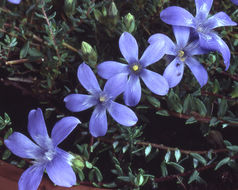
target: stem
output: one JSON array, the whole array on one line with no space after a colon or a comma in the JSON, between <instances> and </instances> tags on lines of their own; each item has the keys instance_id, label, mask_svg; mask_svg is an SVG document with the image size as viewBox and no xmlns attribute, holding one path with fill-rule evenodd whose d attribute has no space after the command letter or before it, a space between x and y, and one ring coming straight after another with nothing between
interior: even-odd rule
<instances>
[{"instance_id":1,"label":"stem","mask_svg":"<svg viewBox=\"0 0 238 190\"><path fill-rule=\"evenodd\" d=\"M211 151L211 150L200 151L187 150L176 148L178 147L169 147L162 144L158 144L146 142L137 142L136 145L145 146L151 145L152 147L163 150L167 151L171 150L169 151L174 151L178 149L179 149L181 153L186 154L194 153L201 154L206 154L210 151ZM98 139L100 140L100 141L108 143L113 143L114 141L113 139L109 139L104 137L102 137ZM215 149L217 150L212 150L212 151L214 153L222 153L230 151L227 149ZM130 143L124 141L120 141L120 143L125 144L123 145L128 144Z\"/></svg>"},{"instance_id":2,"label":"stem","mask_svg":"<svg viewBox=\"0 0 238 190\"><path fill-rule=\"evenodd\" d=\"M51 28L51 25L46 13L44 8L42 5L42 8L41 9L47 24L49 26L50 36L53 42L56 53L60 64L61 64L61 57L58 50L58 46L57 46L54 34ZM43 0L42 3L43 4Z\"/></svg>"}]
</instances>

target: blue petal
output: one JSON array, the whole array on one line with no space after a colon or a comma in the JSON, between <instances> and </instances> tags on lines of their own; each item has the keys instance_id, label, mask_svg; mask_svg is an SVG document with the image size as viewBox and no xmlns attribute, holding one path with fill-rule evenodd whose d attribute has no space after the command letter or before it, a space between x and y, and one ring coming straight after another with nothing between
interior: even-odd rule
<instances>
[{"instance_id":1,"label":"blue petal","mask_svg":"<svg viewBox=\"0 0 238 190\"><path fill-rule=\"evenodd\" d=\"M34 141L38 144L41 145L44 140L44 138L49 138L46 126L44 119L43 114L40 108L36 109L38 110L31 110L28 115L28 129L29 133Z\"/></svg>"},{"instance_id":2,"label":"blue petal","mask_svg":"<svg viewBox=\"0 0 238 190\"><path fill-rule=\"evenodd\" d=\"M189 39L190 33L190 28L186 27L178 26L173 26L173 30L178 46L178 47L182 49L183 48L187 45Z\"/></svg>"},{"instance_id":3,"label":"blue petal","mask_svg":"<svg viewBox=\"0 0 238 190\"><path fill-rule=\"evenodd\" d=\"M213 3L213 0L195 0L196 6L196 17L199 18L203 19L207 17L210 11L211 7Z\"/></svg>"},{"instance_id":4,"label":"blue petal","mask_svg":"<svg viewBox=\"0 0 238 190\"><path fill-rule=\"evenodd\" d=\"M128 63L132 64L133 63L138 61L138 45L135 38L129 33L128 32L124 32L120 37L119 42L119 47L122 54Z\"/></svg>"},{"instance_id":5,"label":"blue petal","mask_svg":"<svg viewBox=\"0 0 238 190\"><path fill-rule=\"evenodd\" d=\"M8 0L8 2L15 4L18 4L22 1L20 0Z\"/></svg>"},{"instance_id":6,"label":"blue petal","mask_svg":"<svg viewBox=\"0 0 238 190\"><path fill-rule=\"evenodd\" d=\"M68 109L73 112L79 112L87 109L97 104L97 102L93 95L76 94L70 94L64 98L64 102L65 102L67 109Z\"/></svg>"},{"instance_id":7,"label":"blue petal","mask_svg":"<svg viewBox=\"0 0 238 190\"><path fill-rule=\"evenodd\" d=\"M37 190L39 186L43 176L44 170L45 168L41 165L34 165L30 167L25 171L24 171L19 180L18 185L18 189L21 190Z\"/></svg>"},{"instance_id":8,"label":"blue petal","mask_svg":"<svg viewBox=\"0 0 238 190\"><path fill-rule=\"evenodd\" d=\"M101 91L101 90L95 75L91 69L87 64L83 63L78 67L78 71L77 73L79 81L85 89L91 93L94 93L96 90L96 92Z\"/></svg>"},{"instance_id":9,"label":"blue petal","mask_svg":"<svg viewBox=\"0 0 238 190\"><path fill-rule=\"evenodd\" d=\"M165 52L165 43L162 39L160 42L161 43L154 43L148 46L144 52L141 58L140 57L140 62L143 66L144 67L148 66L158 61L164 56Z\"/></svg>"},{"instance_id":10,"label":"blue petal","mask_svg":"<svg viewBox=\"0 0 238 190\"><path fill-rule=\"evenodd\" d=\"M163 10L160 14L160 16L161 20L168 24L172 25L181 26L191 27L195 27L194 24L194 19L193 15L186 10L180 7L175 6L171 6Z\"/></svg>"},{"instance_id":11,"label":"blue petal","mask_svg":"<svg viewBox=\"0 0 238 190\"><path fill-rule=\"evenodd\" d=\"M209 53L209 50L207 50L201 47L199 41L200 40L196 40L192 42L187 45L184 50L187 52L189 52L189 55L200 55Z\"/></svg>"},{"instance_id":12,"label":"blue petal","mask_svg":"<svg viewBox=\"0 0 238 190\"><path fill-rule=\"evenodd\" d=\"M148 88L154 93L158 95L166 95L168 93L169 87L167 80L164 77L157 73L150 71L146 69L145 68L141 74L141 77L143 81L147 87Z\"/></svg>"},{"instance_id":13,"label":"blue petal","mask_svg":"<svg viewBox=\"0 0 238 190\"><path fill-rule=\"evenodd\" d=\"M148 43L152 44L155 43L160 43L162 40L165 41L165 54L171 55L175 55L178 53L175 51L176 47L172 40L167 36L163 34L157 33L158 34L151 35L149 39L148 38Z\"/></svg>"},{"instance_id":14,"label":"blue petal","mask_svg":"<svg viewBox=\"0 0 238 190\"><path fill-rule=\"evenodd\" d=\"M54 146L56 146L62 142L74 129L79 123L82 123L75 117L65 117L63 118L55 124L52 130L51 136Z\"/></svg>"},{"instance_id":15,"label":"blue petal","mask_svg":"<svg viewBox=\"0 0 238 190\"><path fill-rule=\"evenodd\" d=\"M117 74L122 73L126 73L130 72L128 70L128 65L124 64L114 61L107 61L105 62L104 62L98 65L97 68L98 73L102 78L107 79L108 79L116 75Z\"/></svg>"},{"instance_id":16,"label":"blue petal","mask_svg":"<svg viewBox=\"0 0 238 190\"><path fill-rule=\"evenodd\" d=\"M141 98L141 87L139 77L135 75L130 75L128 80L127 83L126 88L124 94L124 100L126 105L131 106L136 106L139 102Z\"/></svg>"},{"instance_id":17,"label":"blue petal","mask_svg":"<svg viewBox=\"0 0 238 190\"><path fill-rule=\"evenodd\" d=\"M18 156L23 158L36 159L41 156L41 148L34 143L28 138L24 135L18 132L14 132L13 134L8 137L8 139L4 140L4 142L8 149L14 154Z\"/></svg>"},{"instance_id":18,"label":"blue petal","mask_svg":"<svg viewBox=\"0 0 238 190\"><path fill-rule=\"evenodd\" d=\"M96 137L103 136L106 134L108 126L107 125L107 119L106 112L106 108L103 108L99 106L97 106L93 112L91 117L90 119L89 126L89 130L92 136Z\"/></svg>"},{"instance_id":19,"label":"blue petal","mask_svg":"<svg viewBox=\"0 0 238 190\"><path fill-rule=\"evenodd\" d=\"M188 59L187 57L186 64L192 72L195 77L199 83L202 88L205 84L206 84L208 79L208 75L206 70L195 58L191 57L189 57Z\"/></svg>"},{"instance_id":20,"label":"blue petal","mask_svg":"<svg viewBox=\"0 0 238 190\"><path fill-rule=\"evenodd\" d=\"M231 0L233 4L234 3L236 5L238 5L238 0Z\"/></svg>"},{"instance_id":21,"label":"blue petal","mask_svg":"<svg viewBox=\"0 0 238 190\"><path fill-rule=\"evenodd\" d=\"M163 74L163 75L166 79L168 83L170 88L172 88L176 86L181 80L183 76L184 70L184 63L180 62L176 57L166 68Z\"/></svg>"},{"instance_id":22,"label":"blue petal","mask_svg":"<svg viewBox=\"0 0 238 190\"><path fill-rule=\"evenodd\" d=\"M122 74L118 74L113 77L112 77L109 79L107 81L104 87L104 90L103 90L110 98L114 99L123 92L125 91L125 89L127 82L128 78L128 74L126 73L120 73Z\"/></svg>"},{"instance_id":23,"label":"blue petal","mask_svg":"<svg viewBox=\"0 0 238 190\"><path fill-rule=\"evenodd\" d=\"M199 40L200 44L203 48L205 48L209 50L217 51L221 53L223 57L225 66L226 66L226 71L229 67L230 63L230 57L231 57L229 48L225 42L217 35L214 33L210 34L212 35L206 35L208 36L202 35L200 33L199 38L200 36Z\"/></svg>"},{"instance_id":24,"label":"blue petal","mask_svg":"<svg viewBox=\"0 0 238 190\"><path fill-rule=\"evenodd\" d=\"M50 179L54 184L65 187L70 187L74 185L76 185L76 177L74 172L69 163L68 159L67 159L57 152L53 160L46 165L46 171Z\"/></svg>"},{"instance_id":25,"label":"blue petal","mask_svg":"<svg viewBox=\"0 0 238 190\"><path fill-rule=\"evenodd\" d=\"M217 13L211 17L207 19L206 25L211 29L212 29L223 26L236 26L237 24L237 23L232 21L230 17L225 13L224 12L220 12L218 13Z\"/></svg>"},{"instance_id":26,"label":"blue petal","mask_svg":"<svg viewBox=\"0 0 238 190\"><path fill-rule=\"evenodd\" d=\"M117 103L113 101L112 101L108 109L108 111L115 121L122 125L127 126L132 126L136 124L138 120L138 119L134 112L129 108L121 104Z\"/></svg>"}]
</instances>

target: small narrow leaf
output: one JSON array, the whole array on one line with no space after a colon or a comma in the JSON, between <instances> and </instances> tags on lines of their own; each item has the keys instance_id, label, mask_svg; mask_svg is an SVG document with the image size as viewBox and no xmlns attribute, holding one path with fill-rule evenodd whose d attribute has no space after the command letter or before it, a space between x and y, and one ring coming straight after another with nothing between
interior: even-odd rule
<instances>
[{"instance_id":1,"label":"small narrow leaf","mask_svg":"<svg viewBox=\"0 0 238 190\"><path fill-rule=\"evenodd\" d=\"M169 149L165 155L164 159L166 163L168 163L170 159L171 155L171 151Z\"/></svg>"},{"instance_id":2,"label":"small narrow leaf","mask_svg":"<svg viewBox=\"0 0 238 190\"><path fill-rule=\"evenodd\" d=\"M169 114L167 110L160 110L155 113L162 116L169 116Z\"/></svg>"},{"instance_id":3,"label":"small narrow leaf","mask_svg":"<svg viewBox=\"0 0 238 190\"><path fill-rule=\"evenodd\" d=\"M184 173L184 167L183 167L180 165L174 162L168 162L167 164L172 166L181 173Z\"/></svg>"},{"instance_id":4,"label":"small narrow leaf","mask_svg":"<svg viewBox=\"0 0 238 190\"><path fill-rule=\"evenodd\" d=\"M196 153L190 153L191 156L196 159L201 163L204 165L208 164L206 163L208 162L204 159L206 158L204 158L200 155Z\"/></svg>"},{"instance_id":5,"label":"small narrow leaf","mask_svg":"<svg viewBox=\"0 0 238 190\"><path fill-rule=\"evenodd\" d=\"M226 164L231 160L230 157L225 157L227 158L222 159L216 166L214 170L216 170L220 168L222 166Z\"/></svg>"},{"instance_id":6,"label":"small narrow leaf","mask_svg":"<svg viewBox=\"0 0 238 190\"><path fill-rule=\"evenodd\" d=\"M181 157L181 153L179 149L176 149L174 155L175 153L175 157L177 163Z\"/></svg>"},{"instance_id":7,"label":"small narrow leaf","mask_svg":"<svg viewBox=\"0 0 238 190\"><path fill-rule=\"evenodd\" d=\"M188 184L192 183L193 181L197 181L199 176L199 173L196 169L190 177L188 181Z\"/></svg>"},{"instance_id":8,"label":"small narrow leaf","mask_svg":"<svg viewBox=\"0 0 238 190\"><path fill-rule=\"evenodd\" d=\"M145 156L147 157L150 153L152 148L151 144L149 144L145 149Z\"/></svg>"}]
</instances>

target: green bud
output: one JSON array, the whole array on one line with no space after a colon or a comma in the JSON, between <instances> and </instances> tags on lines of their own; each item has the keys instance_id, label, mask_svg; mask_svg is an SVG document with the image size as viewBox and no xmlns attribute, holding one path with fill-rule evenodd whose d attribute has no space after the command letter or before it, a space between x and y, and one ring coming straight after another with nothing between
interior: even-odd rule
<instances>
[{"instance_id":1,"label":"green bud","mask_svg":"<svg viewBox=\"0 0 238 190\"><path fill-rule=\"evenodd\" d=\"M108 11L108 15L111 16L115 17L118 16L118 10L115 3L113 1L110 6Z\"/></svg>"},{"instance_id":2,"label":"green bud","mask_svg":"<svg viewBox=\"0 0 238 190\"><path fill-rule=\"evenodd\" d=\"M71 160L72 165L73 169L78 170L78 169L82 170L85 166L84 162L86 161L79 155L73 154L74 155L74 159Z\"/></svg>"},{"instance_id":3,"label":"green bud","mask_svg":"<svg viewBox=\"0 0 238 190\"><path fill-rule=\"evenodd\" d=\"M97 21L101 22L102 14L99 10L95 9L94 12L94 16Z\"/></svg>"},{"instance_id":4,"label":"green bud","mask_svg":"<svg viewBox=\"0 0 238 190\"><path fill-rule=\"evenodd\" d=\"M85 61L90 62L88 63L92 65L90 66L95 66L97 61L97 54L96 52L90 44L84 41L83 41L81 45L81 49L83 57L85 60Z\"/></svg>"},{"instance_id":5,"label":"green bud","mask_svg":"<svg viewBox=\"0 0 238 190\"><path fill-rule=\"evenodd\" d=\"M103 5L102 10L102 14L105 18L107 15L107 10Z\"/></svg>"},{"instance_id":6,"label":"green bud","mask_svg":"<svg viewBox=\"0 0 238 190\"><path fill-rule=\"evenodd\" d=\"M77 0L65 0L64 3L64 8L65 14L69 17L73 15L74 15L75 11L76 4Z\"/></svg>"},{"instance_id":7,"label":"green bud","mask_svg":"<svg viewBox=\"0 0 238 190\"><path fill-rule=\"evenodd\" d=\"M127 15L123 17L123 21L127 32L132 33L135 29L135 20L134 16L130 13L127 14Z\"/></svg>"}]
</instances>

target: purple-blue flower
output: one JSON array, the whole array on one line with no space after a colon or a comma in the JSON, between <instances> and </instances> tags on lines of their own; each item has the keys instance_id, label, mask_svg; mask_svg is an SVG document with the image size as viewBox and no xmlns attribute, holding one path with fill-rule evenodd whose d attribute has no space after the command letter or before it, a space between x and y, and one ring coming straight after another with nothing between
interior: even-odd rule
<instances>
[{"instance_id":1,"label":"purple-blue flower","mask_svg":"<svg viewBox=\"0 0 238 190\"><path fill-rule=\"evenodd\" d=\"M184 70L184 66L187 65L199 83L201 87L205 85L207 83L208 77L207 71L205 69L193 56L196 55L200 55L206 53L206 51L200 47L198 40L190 42L189 43L190 30L188 27L174 26L173 25L173 30L176 40L177 44L174 44L172 40L170 38L163 34L155 34L150 37L148 41L150 44L159 43L160 43L161 39L163 39L166 43L166 50L165 54L169 55L172 59L172 61L166 68L163 75L167 80L170 88L174 87L175 86L181 81L183 74Z\"/></svg>"},{"instance_id":2,"label":"purple-blue flower","mask_svg":"<svg viewBox=\"0 0 238 190\"><path fill-rule=\"evenodd\" d=\"M237 23L233 22L227 14L223 12L219 12L212 16L208 16L213 2L213 0L195 0L196 6L196 15L195 17L190 13L186 10L180 7L174 6L169 7L162 11L160 15L161 18L165 23L178 26L184 26L193 28L194 35L198 35L200 44L202 48L206 48L206 49L220 52L222 54L226 68L226 71L229 67L230 61L230 51L227 45L218 35L213 29L223 26L235 26Z\"/></svg>"},{"instance_id":3,"label":"purple-blue flower","mask_svg":"<svg viewBox=\"0 0 238 190\"><path fill-rule=\"evenodd\" d=\"M107 81L102 92L95 75L89 66L83 63L78 67L78 73L77 73L79 81L86 90L90 93L89 95L79 94L71 94L65 97L64 100L68 109L73 112L79 112L87 109L91 107L95 106L94 110L90 119L89 126L89 130L92 136L96 137L105 135L108 127L107 122L107 117L106 112L107 110L114 120L120 124L126 126L132 126L136 124L138 119L133 111L127 107L121 104L115 102L114 100L117 96L123 92L124 88L124 84L127 80L127 76L123 73L115 76L113 81Z\"/></svg>"},{"instance_id":4,"label":"purple-blue flower","mask_svg":"<svg viewBox=\"0 0 238 190\"><path fill-rule=\"evenodd\" d=\"M236 5L238 5L238 0L231 0L233 4L234 3Z\"/></svg>"},{"instance_id":5,"label":"purple-blue flower","mask_svg":"<svg viewBox=\"0 0 238 190\"><path fill-rule=\"evenodd\" d=\"M38 108L37 110L30 110L28 117L28 131L30 135L35 142L33 142L27 137L21 133L15 132L11 135L4 141L5 145L16 155L20 157L29 159L33 159L33 165L26 170L22 175L18 183L19 190L37 190L43 176L45 170L53 183L60 186L69 187L76 184L76 177L74 172L71 166L71 161L74 157L72 155L57 147L71 132L80 122L77 118L73 117L65 117L56 123L53 129L52 128L51 138L49 137L41 109Z\"/></svg>"},{"instance_id":6,"label":"purple-blue flower","mask_svg":"<svg viewBox=\"0 0 238 190\"><path fill-rule=\"evenodd\" d=\"M8 0L8 2L15 4L18 4L22 1L20 0Z\"/></svg>"},{"instance_id":7,"label":"purple-blue flower","mask_svg":"<svg viewBox=\"0 0 238 190\"><path fill-rule=\"evenodd\" d=\"M119 40L119 47L122 54L128 63L129 64L124 64L114 61L107 61L102 63L98 65L98 73L102 78L109 79L113 83L117 82L113 76L122 75L120 74L125 74L128 78L124 84L125 89L124 96L125 104L130 106L134 106L138 104L141 98L141 92L140 77L147 87L154 93L158 95L165 95L168 93L169 87L167 82L165 78L159 74L146 69L146 67L158 61L163 57L164 53L164 47L165 43L161 39L161 43L156 43L147 47L140 59L138 59L138 45L134 37L130 33L124 32L121 36Z\"/></svg>"}]
</instances>

